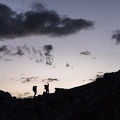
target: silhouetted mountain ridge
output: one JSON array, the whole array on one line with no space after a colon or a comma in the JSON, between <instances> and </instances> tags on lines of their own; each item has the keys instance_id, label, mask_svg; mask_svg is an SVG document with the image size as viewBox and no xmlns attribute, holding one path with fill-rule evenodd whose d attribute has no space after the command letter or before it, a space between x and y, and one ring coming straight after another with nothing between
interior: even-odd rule
<instances>
[{"instance_id":1,"label":"silhouetted mountain ridge","mask_svg":"<svg viewBox=\"0 0 120 120\"><path fill-rule=\"evenodd\" d=\"M18 99L14 98L16 97L11 97L11 96L8 92L0 91L0 120L29 120L120 120L120 69L119 71L110 73L105 73L102 78L97 78L94 82L81 86L69 89L56 88L56 92L51 94L46 93L42 95L38 95L36 98Z\"/></svg>"}]
</instances>

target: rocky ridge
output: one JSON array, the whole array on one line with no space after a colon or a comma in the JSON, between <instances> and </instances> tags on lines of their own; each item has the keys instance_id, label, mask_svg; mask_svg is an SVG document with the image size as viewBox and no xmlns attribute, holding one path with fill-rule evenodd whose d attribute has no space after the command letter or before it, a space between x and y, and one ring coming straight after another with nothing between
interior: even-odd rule
<instances>
[{"instance_id":1,"label":"rocky ridge","mask_svg":"<svg viewBox=\"0 0 120 120\"><path fill-rule=\"evenodd\" d=\"M116 71L118 72L107 73L106 72L102 78L98 78L93 82L86 85L81 86L70 89L64 89L56 88L56 92L51 94L46 93L42 95L39 95L35 98L16 99L16 98L11 96L9 92L0 91L0 120L120 120L120 71Z\"/></svg>"}]
</instances>

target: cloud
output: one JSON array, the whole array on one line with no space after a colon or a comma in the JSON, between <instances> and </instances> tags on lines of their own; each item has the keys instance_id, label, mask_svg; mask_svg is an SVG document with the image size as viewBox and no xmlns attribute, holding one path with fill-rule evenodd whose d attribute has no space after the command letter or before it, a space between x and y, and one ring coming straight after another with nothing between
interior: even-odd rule
<instances>
[{"instance_id":1,"label":"cloud","mask_svg":"<svg viewBox=\"0 0 120 120\"><path fill-rule=\"evenodd\" d=\"M24 55L24 54L21 47L19 46L15 47L15 48L10 46L4 45L2 46L0 46L0 54L3 54L3 56L9 55L10 56L19 55L20 56Z\"/></svg>"},{"instance_id":2,"label":"cloud","mask_svg":"<svg viewBox=\"0 0 120 120\"><path fill-rule=\"evenodd\" d=\"M0 53L1 57L8 56L10 57L18 55L19 56L23 56L25 51L27 50L23 48L25 47L24 46L20 47L20 46L15 47L4 45L2 46L0 46Z\"/></svg>"},{"instance_id":3,"label":"cloud","mask_svg":"<svg viewBox=\"0 0 120 120\"><path fill-rule=\"evenodd\" d=\"M43 46L43 47L42 49L38 48L33 47L35 46L30 47L29 48L26 44L22 46L18 46L14 47L5 45L1 46L0 47L0 59L2 59L2 58L6 61L11 61L11 59L5 58L5 56L10 57L19 56L21 57L25 55L26 57L27 55L29 59L32 60L33 60L37 63L44 62L48 65L52 65L53 61L53 55L51 53L52 49L53 51L53 46L51 45L47 45Z\"/></svg>"},{"instance_id":4,"label":"cloud","mask_svg":"<svg viewBox=\"0 0 120 120\"><path fill-rule=\"evenodd\" d=\"M39 81L37 80L41 78L37 77L39 76L35 77L37 76L33 77L35 76L30 77L32 76L28 77L27 77L23 74L21 74L19 78L11 78L10 80L23 83L28 83L36 81Z\"/></svg>"},{"instance_id":5,"label":"cloud","mask_svg":"<svg viewBox=\"0 0 120 120\"><path fill-rule=\"evenodd\" d=\"M116 39L116 44L119 44L120 42L120 30L115 30L113 36L112 34L112 39Z\"/></svg>"},{"instance_id":6,"label":"cloud","mask_svg":"<svg viewBox=\"0 0 120 120\"><path fill-rule=\"evenodd\" d=\"M66 67L70 67L70 64L68 63L66 63Z\"/></svg>"},{"instance_id":7,"label":"cloud","mask_svg":"<svg viewBox=\"0 0 120 120\"><path fill-rule=\"evenodd\" d=\"M46 64L51 65L53 62L53 56L49 53L53 50L53 46L51 45L45 45L43 48L45 52L45 54L44 54L46 57Z\"/></svg>"},{"instance_id":8,"label":"cloud","mask_svg":"<svg viewBox=\"0 0 120 120\"><path fill-rule=\"evenodd\" d=\"M25 92L24 95L25 96L30 94L30 92Z\"/></svg>"},{"instance_id":9,"label":"cloud","mask_svg":"<svg viewBox=\"0 0 120 120\"><path fill-rule=\"evenodd\" d=\"M94 82L96 80L94 79L90 79L88 80Z\"/></svg>"},{"instance_id":10,"label":"cloud","mask_svg":"<svg viewBox=\"0 0 120 120\"><path fill-rule=\"evenodd\" d=\"M25 54L24 53L20 47L18 45L17 50L17 52L12 55L17 55L21 56Z\"/></svg>"},{"instance_id":11,"label":"cloud","mask_svg":"<svg viewBox=\"0 0 120 120\"><path fill-rule=\"evenodd\" d=\"M6 51L7 49L5 45L0 47L0 52Z\"/></svg>"},{"instance_id":12,"label":"cloud","mask_svg":"<svg viewBox=\"0 0 120 120\"><path fill-rule=\"evenodd\" d=\"M26 92L22 94L17 92L18 99L19 98L23 98L29 95L30 93L31 92ZM12 93L13 95L15 94L13 93Z\"/></svg>"},{"instance_id":13,"label":"cloud","mask_svg":"<svg viewBox=\"0 0 120 120\"><path fill-rule=\"evenodd\" d=\"M0 40L12 38L23 37L33 35L45 35L58 37L65 36L76 33L81 30L86 30L90 28L93 28L94 24L92 21L90 21L83 19L73 19L66 16L60 16L56 11L50 10L49 10L39 3L36 3L34 4L32 9L28 11L24 12L18 13L12 10L11 8L4 4L0 3Z\"/></svg>"},{"instance_id":14,"label":"cloud","mask_svg":"<svg viewBox=\"0 0 120 120\"><path fill-rule=\"evenodd\" d=\"M99 78L103 78L104 74L104 72L98 72L97 76L96 74L96 79Z\"/></svg>"},{"instance_id":15,"label":"cloud","mask_svg":"<svg viewBox=\"0 0 120 120\"><path fill-rule=\"evenodd\" d=\"M96 76L96 80L98 78L102 78L104 76L99 74L97 75Z\"/></svg>"},{"instance_id":16,"label":"cloud","mask_svg":"<svg viewBox=\"0 0 120 120\"><path fill-rule=\"evenodd\" d=\"M88 51L84 51L86 52L82 52L79 54L84 55L90 55L92 53Z\"/></svg>"},{"instance_id":17,"label":"cloud","mask_svg":"<svg viewBox=\"0 0 120 120\"><path fill-rule=\"evenodd\" d=\"M2 45L4 46L0 46L0 53L3 53L3 55L7 55L10 54L10 51L6 45Z\"/></svg>"},{"instance_id":18,"label":"cloud","mask_svg":"<svg viewBox=\"0 0 120 120\"><path fill-rule=\"evenodd\" d=\"M26 78L25 74L21 74L19 78L11 78L10 80L22 83L28 83L33 82L37 81L35 82L41 81L43 83L47 83L60 81L56 78L52 78L42 79L41 77L35 76L30 77L32 76L27 76Z\"/></svg>"},{"instance_id":19,"label":"cloud","mask_svg":"<svg viewBox=\"0 0 120 120\"><path fill-rule=\"evenodd\" d=\"M95 59L94 60L98 58L94 57L91 59Z\"/></svg>"},{"instance_id":20,"label":"cloud","mask_svg":"<svg viewBox=\"0 0 120 120\"><path fill-rule=\"evenodd\" d=\"M4 59L4 61L12 61L12 59Z\"/></svg>"},{"instance_id":21,"label":"cloud","mask_svg":"<svg viewBox=\"0 0 120 120\"><path fill-rule=\"evenodd\" d=\"M93 82L100 78L103 78L104 74L104 72L98 72L96 76L94 77L96 78L90 79L88 80Z\"/></svg>"},{"instance_id":22,"label":"cloud","mask_svg":"<svg viewBox=\"0 0 120 120\"><path fill-rule=\"evenodd\" d=\"M71 66L70 64L66 62L66 66L67 68L69 67L74 68L72 67Z\"/></svg>"},{"instance_id":23,"label":"cloud","mask_svg":"<svg viewBox=\"0 0 120 120\"><path fill-rule=\"evenodd\" d=\"M58 79L54 78L49 78L47 79L43 79L42 82L51 82L58 81Z\"/></svg>"},{"instance_id":24,"label":"cloud","mask_svg":"<svg viewBox=\"0 0 120 120\"><path fill-rule=\"evenodd\" d=\"M19 79L23 82L20 83L26 83L34 81L36 81L38 77L22 77Z\"/></svg>"}]
</instances>

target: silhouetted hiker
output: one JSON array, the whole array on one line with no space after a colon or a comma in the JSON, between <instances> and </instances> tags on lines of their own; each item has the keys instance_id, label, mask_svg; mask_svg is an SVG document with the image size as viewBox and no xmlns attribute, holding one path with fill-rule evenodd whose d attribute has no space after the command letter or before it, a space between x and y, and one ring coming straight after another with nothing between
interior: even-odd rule
<instances>
[{"instance_id":1,"label":"silhouetted hiker","mask_svg":"<svg viewBox=\"0 0 120 120\"><path fill-rule=\"evenodd\" d=\"M45 91L46 89L46 93L49 93L49 84L45 85L44 86Z\"/></svg>"},{"instance_id":2,"label":"silhouetted hiker","mask_svg":"<svg viewBox=\"0 0 120 120\"><path fill-rule=\"evenodd\" d=\"M37 93L37 86L33 86L34 98Z\"/></svg>"}]
</instances>

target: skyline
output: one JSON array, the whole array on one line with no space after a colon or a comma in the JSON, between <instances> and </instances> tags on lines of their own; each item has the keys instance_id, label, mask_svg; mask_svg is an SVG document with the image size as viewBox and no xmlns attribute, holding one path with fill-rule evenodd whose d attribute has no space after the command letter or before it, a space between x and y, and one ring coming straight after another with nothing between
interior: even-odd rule
<instances>
[{"instance_id":1,"label":"skyline","mask_svg":"<svg viewBox=\"0 0 120 120\"><path fill-rule=\"evenodd\" d=\"M117 12L120 10L119 5L120 1L116 0L114 2L111 0L102 1L98 1L92 0L91 2L80 0L60 1L50 0L36 0L34 3L32 0L26 1L22 0L18 1L10 0L0 0L0 9L5 12L0 12L0 41L0 62L1 66L0 71L1 71L0 80L0 88L5 91L9 91L14 96L33 96L32 86L37 84L38 88L38 94L42 94L44 90L44 86L48 81L50 84L50 92L54 92L54 87L66 88L70 88L82 85L91 82L95 79L97 74L103 74L106 72L111 72L118 71L120 67L119 62L120 56L119 52L120 46L119 44L120 40L119 22L120 18Z\"/></svg>"}]
</instances>

